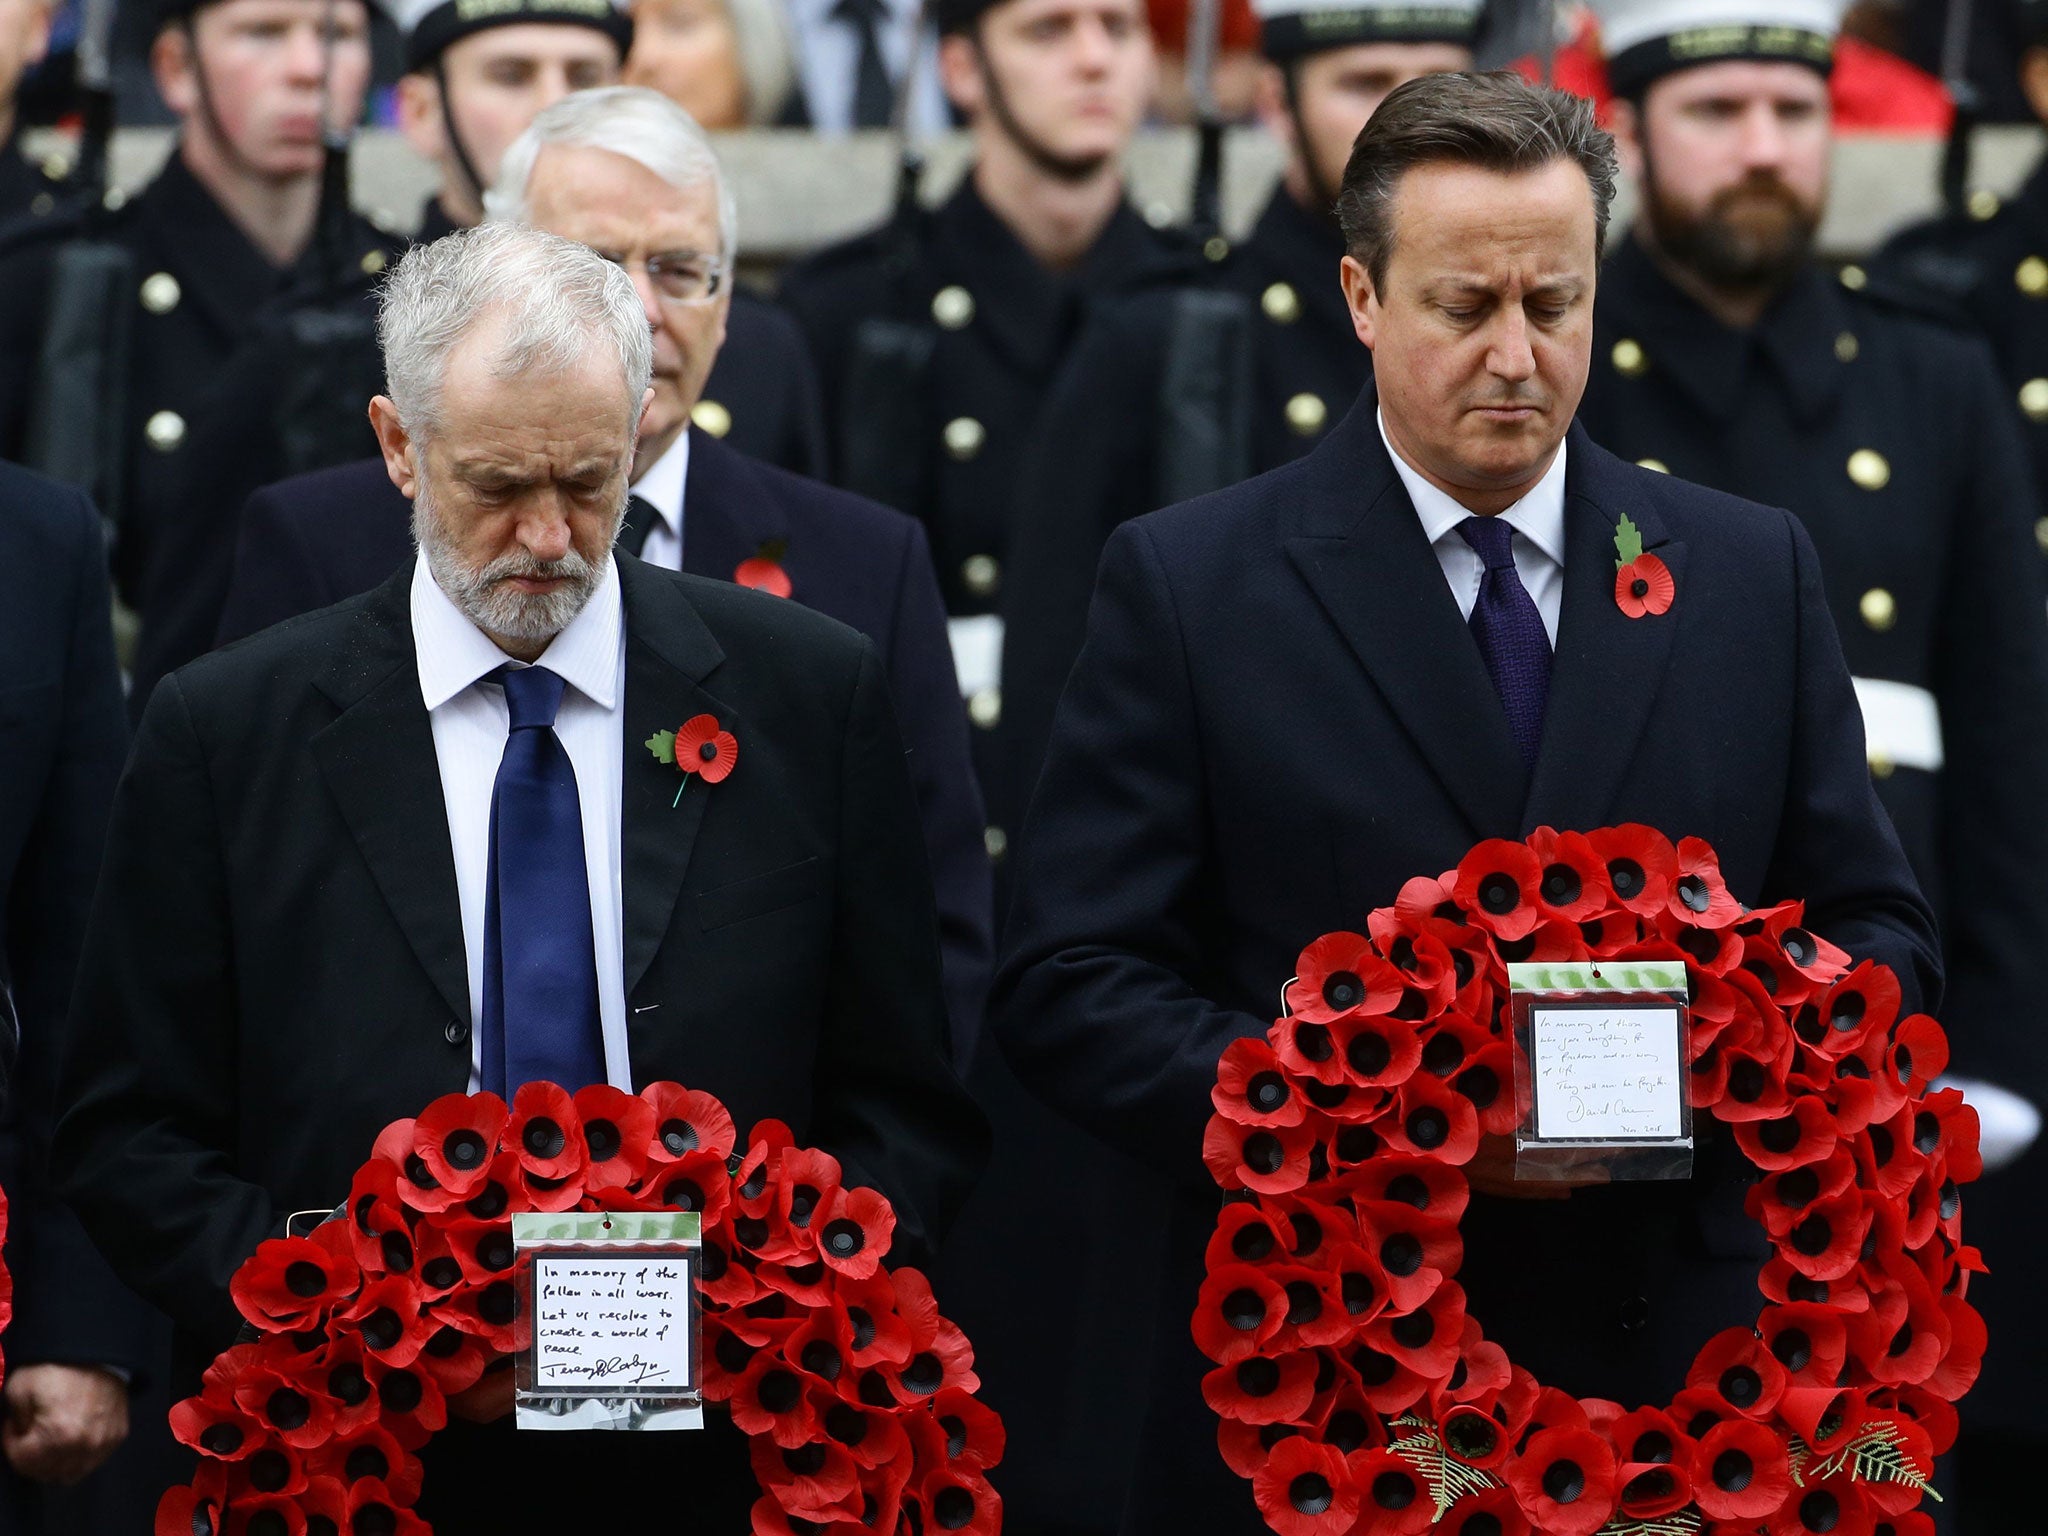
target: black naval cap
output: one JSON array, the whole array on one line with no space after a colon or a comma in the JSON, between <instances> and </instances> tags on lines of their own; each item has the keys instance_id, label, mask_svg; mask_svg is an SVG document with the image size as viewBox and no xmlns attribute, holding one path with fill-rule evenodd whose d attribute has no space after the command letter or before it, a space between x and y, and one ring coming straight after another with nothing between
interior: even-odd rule
<instances>
[{"instance_id":1,"label":"black naval cap","mask_svg":"<svg viewBox=\"0 0 2048 1536\"><path fill-rule=\"evenodd\" d=\"M1733 60L1800 63L1827 75L1832 71L1835 41L1844 7L1843 0L1593 0L1600 23L1610 88L1619 97L1636 96L1661 77L1692 67Z\"/></svg>"},{"instance_id":2,"label":"black naval cap","mask_svg":"<svg viewBox=\"0 0 2048 1536\"><path fill-rule=\"evenodd\" d=\"M611 36L623 61L632 43L633 27L630 15L612 0L379 0L404 37L404 70L411 72L430 67L444 50L462 38L494 27L532 23L587 26Z\"/></svg>"},{"instance_id":3,"label":"black naval cap","mask_svg":"<svg viewBox=\"0 0 2048 1536\"><path fill-rule=\"evenodd\" d=\"M1393 0L1386 4L1363 0L1256 0L1263 53L1274 62L1284 65L1316 53L1363 43L1447 43L1471 46L1477 33L1483 0L1437 0L1433 3Z\"/></svg>"},{"instance_id":4,"label":"black naval cap","mask_svg":"<svg viewBox=\"0 0 2048 1536\"><path fill-rule=\"evenodd\" d=\"M2048 44L2048 0L2015 0L2013 10L2016 21L2015 31L2017 44L2023 49Z\"/></svg>"}]
</instances>

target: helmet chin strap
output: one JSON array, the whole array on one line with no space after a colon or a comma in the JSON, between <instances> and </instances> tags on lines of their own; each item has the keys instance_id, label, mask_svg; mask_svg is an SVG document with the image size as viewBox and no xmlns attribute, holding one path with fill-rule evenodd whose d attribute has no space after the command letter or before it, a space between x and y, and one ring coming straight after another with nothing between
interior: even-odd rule
<instances>
[{"instance_id":1,"label":"helmet chin strap","mask_svg":"<svg viewBox=\"0 0 2048 1536\"><path fill-rule=\"evenodd\" d=\"M1315 205L1312 211L1324 218L1334 220L1338 190L1329 186L1324 176L1304 119L1299 93L1299 60L1289 61L1283 71L1284 89L1289 116L1295 132L1298 155L1309 190Z\"/></svg>"},{"instance_id":2,"label":"helmet chin strap","mask_svg":"<svg viewBox=\"0 0 2048 1536\"><path fill-rule=\"evenodd\" d=\"M1107 155L1079 157L1061 155L1028 130L1013 111L1009 96L976 30L970 37L986 88L988 109L1005 136L1018 147L1037 169L1054 180L1069 183L1085 182L1094 177L1111 158Z\"/></svg>"},{"instance_id":3,"label":"helmet chin strap","mask_svg":"<svg viewBox=\"0 0 2048 1536\"><path fill-rule=\"evenodd\" d=\"M188 12L179 18L177 24L184 37L198 99L196 115L202 120L209 134L219 146L223 155L239 173L252 179L261 179L262 172L241 150L228 133L217 111L198 40L194 12Z\"/></svg>"},{"instance_id":4,"label":"helmet chin strap","mask_svg":"<svg viewBox=\"0 0 2048 1536\"><path fill-rule=\"evenodd\" d=\"M433 64L433 77L435 81L444 136L461 177L469 189L471 197L480 212L483 208L485 187L455 123L452 110L451 92L442 57L437 55Z\"/></svg>"}]
</instances>

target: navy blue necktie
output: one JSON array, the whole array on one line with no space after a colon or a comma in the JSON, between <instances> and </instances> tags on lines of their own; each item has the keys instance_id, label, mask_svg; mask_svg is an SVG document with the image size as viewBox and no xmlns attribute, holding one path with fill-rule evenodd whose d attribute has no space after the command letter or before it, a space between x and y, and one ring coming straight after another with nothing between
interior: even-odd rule
<instances>
[{"instance_id":1,"label":"navy blue necktie","mask_svg":"<svg viewBox=\"0 0 2048 1536\"><path fill-rule=\"evenodd\" d=\"M492 675L504 686L511 726L492 796L485 924L480 1077L484 1088L507 1098L527 1081L549 1081L573 1091L605 1079L591 910L579 799L573 764L553 728L566 686L564 678L545 668L505 668Z\"/></svg>"},{"instance_id":2,"label":"navy blue necktie","mask_svg":"<svg viewBox=\"0 0 2048 1536\"><path fill-rule=\"evenodd\" d=\"M1527 767L1534 764L1540 743L1553 655L1541 614L1518 574L1512 554L1512 527L1498 517L1469 517L1456 530L1483 561L1484 573L1469 624L1485 665L1504 706L1511 733Z\"/></svg>"}]
</instances>

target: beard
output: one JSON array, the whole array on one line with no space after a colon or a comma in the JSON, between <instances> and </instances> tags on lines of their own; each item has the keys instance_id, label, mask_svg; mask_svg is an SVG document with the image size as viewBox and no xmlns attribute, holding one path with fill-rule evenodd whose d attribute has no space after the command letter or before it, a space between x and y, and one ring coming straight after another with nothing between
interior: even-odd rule
<instances>
[{"instance_id":1,"label":"beard","mask_svg":"<svg viewBox=\"0 0 2048 1536\"><path fill-rule=\"evenodd\" d=\"M1644 210L1658 245L1668 257L1712 287L1747 292L1775 289L1795 275L1809 259L1820 220L1820 208L1802 200L1796 192L1772 172L1756 173L1714 195L1703 210L1684 209L1668 196L1651 168L1646 167Z\"/></svg>"},{"instance_id":2,"label":"beard","mask_svg":"<svg viewBox=\"0 0 2048 1536\"><path fill-rule=\"evenodd\" d=\"M542 561L519 549L478 566L465 562L457 551L435 507L426 477L419 477L413 507L413 535L435 581L470 621L487 634L524 643L544 643L560 633L585 608L612 562L609 543L599 561L589 560L572 547L560 560ZM546 593L524 593L509 586L510 579L562 580L565 585Z\"/></svg>"}]
</instances>

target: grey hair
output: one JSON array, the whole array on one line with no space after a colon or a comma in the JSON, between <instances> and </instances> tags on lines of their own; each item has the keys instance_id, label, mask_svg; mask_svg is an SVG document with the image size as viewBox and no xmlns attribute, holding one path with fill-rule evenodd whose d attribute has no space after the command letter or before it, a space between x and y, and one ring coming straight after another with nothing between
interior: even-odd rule
<instances>
[{"instance_id":1,"label":"grey hair","mask_svg":"<svg viewBox=\"0 0 2048 1536\"><path fill-rule=\"evenodd\" d=\"M729 269L737 244L737 218L733 195L705 133L689 113L658 92L643 87L613 86L570 93L542 111L503 155L497 179L484 198L488 221L521 224L529 222L527 189L542 147L554 145L605 150L633 161L680 190L710 183L717 198L722 257Z\"/></svg>"},{"instance_id":2,"label":"grey hair","mask_svg":"<svg viewBox=\"0 0 2048 1536\"><path fill-rule=\"evenodd\" d=\"M735 47L744 84L747 121L753 127L777 126L797 85L794 46L784 8L777 0L725 0L726 11L734 33Z\"/></svg>"},{"instance_id":3,"label":"grey hair","mask_svg":"<svg viewBox=\"0 0 2048 1536\"><path fill-rule=\"evenodd\" d=\"M1405 173L1424 164L1461 164L1505 174L1538 170L1560 159L1575 162L1587 178L1595 203L1597 252L1603 253L1618 169L1614 140L1598 126L1591 101L1559 90L1533 86L1511 71L1443 73L1408 81L1385 97L1353 144L1335 209L1349 254L1366 268L1376 289L1382 285L1394 245L1393 202Z\"/></svg>"},{"instance_id":4,"label":"grey hair","mask_svg":"<svg viewBox=\"0 0 2048 1536\"><path fill-rule=\"evenodd\" d=\"M390 273L379 293L378 331L389 394L408 433L429 437L440 428L440 398L450 354L482 319L502 315L508 328L492 366L501 378L530 370L561 371L581 361L595 342L608 345L621 364L624 399L635 420L652 371L652 337L641 300L625 271L580 244L522 226L486 225L413 246Z\"/></svg>"}]
</instances>

